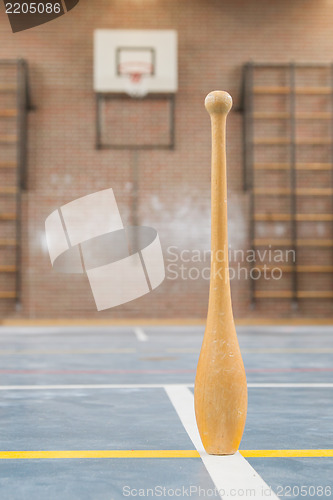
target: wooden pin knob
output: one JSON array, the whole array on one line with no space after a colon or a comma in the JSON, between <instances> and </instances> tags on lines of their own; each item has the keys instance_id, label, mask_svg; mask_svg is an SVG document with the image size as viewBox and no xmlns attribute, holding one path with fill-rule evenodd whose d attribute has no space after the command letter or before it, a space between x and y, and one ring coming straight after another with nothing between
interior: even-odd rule
<instances>
[{"instance_id":1,"label":"wooden pin knob","mask_svg":"<svg viewBox=\"0 0 333 500\"><path fill-rule=\"evenodd\" d=\"M228 114L232 106L233 101L231 96L227 92L223 91L213 91L206 96L205 103L205 107L209 114L214 114L219 113L224 114Z\"/></svg>"}]
</instances>

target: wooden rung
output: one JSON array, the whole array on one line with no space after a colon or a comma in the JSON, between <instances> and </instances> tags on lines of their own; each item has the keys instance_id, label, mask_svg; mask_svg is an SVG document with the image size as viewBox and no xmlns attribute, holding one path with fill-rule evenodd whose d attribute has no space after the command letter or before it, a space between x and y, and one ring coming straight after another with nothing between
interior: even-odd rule
<instances>
[{"instance_id":1,"label":"wooden rung","mask_svg":"<svg viewBox=\"0 0 333 500\"><path fill-rule=\"evenodd\" d=\"M298 145L328 145L332 143L332 140L329 138L314 137L310 138L299 138L294 142Z\"/></svg>"},{"instance_id":2,"label":"wooden rung","mask_svg":"<svg viewBox=\"0 0 333 500\"><path fill-rule=\"evenodd\" d=\"M291 221L292 219L291 214L276 213L268 214L262 213L258 213L254 215L254 220L259 221ZM333 214L295 214L295 220L300 221L333 221Z\"/></svg>"},{"instance_id":3,"label":"wooden rung","mask_svg":"<svg viewBox=\"0 0 333 500\"><path fill-rule=\"evenodd\" d=\"M281 246L292 246L293 244L292 239L271 239L257 238L252 241L255 247L261 246L273 246L277 247ZM298 239L295 244L299 247L303 246L306 247L333 247L333 239Z\"/></svg>"},{"instance_id":4,"label":"wooden rung","mask_svg":"<svg viewBox=\"0 0 333 500\"><path fill-rule=\"evenodd\" d=\"M289 119L290 117L290 113L286 112L254 112L253 114L253 118L256 119L264 119L262 120L269 119Z\"/></svg>"},{"instance_id":5,"label":"wooden rung","mask_svg":"<svg viewBox=\"0 0 333 500\"><path fill-rule=\"evenodd\" d=\"M2 93L9 92L15 92L17 91L17 87L16 85L8 84L3 84L1 85L0 86L0 92L4 92Z\"/></svg>"},{"instance_id":6,"label":"wooden rung","mask_svg":"<svg viewBox=\"0 0 333 500\"><path fill-rule=\"evenodd\" d=\"M298 119L305 119L303 120L311 119L309 120L316 119L324 119L324 120L333 118L332 117L332 113L328 112L299 112L295 114L295 118Z\"/></svg>"},{"instance_id":7,"label":"wooden rung","mask_svg":"<svg viewBox=\"0 0 333 500\"><path fill-rule=\"evenodd\" d=\"M3 186L5 187L0 187L0 194L13 194L17 193L17 188L14 186Z\"/></svg>"},{"instance_id":8,"label":"wooden rung","mask_svg":"<svg viewBox=\"0 0 333 500\"><path fill-rule=\"evenodd\" d=\"M292 291L279 290L281 291L256 291L253 295L257 298L292 298L294 295ZM296 294L297 298L317 298L315 299L324 298L333 298L333 291L298 291Z\"/></svg>"},{"instance_id":9,"label":"wooden rung","mask_svg":"<svg viewBox=\"0 0 333 500\"><path fill-rule=\"evenodd\" d=\"M333 266L316 266L304 265L300 265L295 267L296 272L299 273L332 273L333 271ZM262 270L266 269L266 271L269 271L276 268L280 269L283 272L289 273L294 271L294 266L280 266L278 263L276 266L268 265L261 265L255 266L257 269Z\"/></svg>"},{"instance_id":10,"label":"wooden rung","mask_svg":"<svg viewBox=\"0 0 333 500\"><path fill-rule=\"evenodd\" d=\"M0 117L4 117L4 118L8 117L8 118L12 117L16 117L17 115L17 110L15 109L4 109L0 110Z\"/></svg>"},{"instance_id":11,"label":"wooden rung","mask_svg":"<svg viewBox=\"0 0 333 500\"><path fill-rule=\"evenodd\" d=\"M252 166L257 170L289 170L290 168L290 164L288 163L256 163Z\"/></svg>"},{"instance_id":12,"label":"wooden rung","mask_svg":"<svg viewBox=\"0 0 333 500\"><path fill-rule=\"evenodd\" d=\"M331 291L300 291L297 293L297 297L300 298L333 298L333 292Z\"/></svg>"},{"instance_id":13,"label":"wooden rung","mask_svg":"<svg viewBox=\"0 0 333 500\"><path fill-rule=\"evenodd\" d=\"M280 137L269 137L265 138L256 138L252 141L254 145L287 145L291 144L290 138ZM329 138L320 138L322 137L315 138L302 138L296 139L295 144L298 145L328 145L332 143L332 140Z\"/></svg>"},{"instance_id":14,"label":"wooden rung","mask_svg":"<svg viewBox=\"0 0 333 500\"><path fill-rule=\"evenodd\" d=\"M0 246L4 247L8 247L17 246L17 241L14 239L0 239Z\"/></svg>"},{"instance_id":15,"label":"wooden rung","mask_svg":"<svg viewBox=\"0 0 333 500\"><path fill-rule=\"evenodd\" d=\"M315 221L333 221L333 215L331 214L296 214L295 219L298 221L310 221L308 222Z\"/></svg>"},{"instance_id":16,"label":"wooden rung","mask_svg":"<svg viewBox=\"0 0 333 500\"><path fill-rule=\"evenodd\" d=\"M292 240L290 239L269 239L261 238L257 238L253 240L253 244L255 247L262 246L292 246Z\"/></svg>"},{"instance_id":17,"label":"wooden rung","mask_svg":"<svg viewBox=\"0 0 333 500\"><path fill-rule=\"evenodd\" d=\"M253 89L253 93L256 94L289 94L290 92L290 87L282 86L254 86Z\"/></svg>"},{"instance_id":18,"label":"wooden rung","mask_svg":"<svg viewBox=\"0 0 333 500\"><path fill-rule=\"evenodd\" d=\"M289 138L277 137L268 137L266 138L255 138L252 142L256 145L287 145L291 143L291 141Z\"/></svg>"},{"instance_id":19,"label":"wooden rung","mask_svg":"<svg viewBox=\"0 0 333 500\"><path fill-rule=\"evenodd\" d=\"M14 299L18 296L17 295L15 291L0 291L0 299L6 299L4 298Z\"/></svg>"},{"instance_id":20,"label":"wooden rung","mask_svg":"<svg viewBox=\"0 0 333 500\"><path fill-rule=\"evenodd\" d=\"M298 221L333 221L333 215L331 214L296 214L295 219Z\"/></svg>"},{"instance_id":21,"label":"wooden rung","mask_svg":"<svg viewBox=\"0 0 333 500\"><path fill-rule=\"evenodd\" d=\"M16 168L16 162L0 162L0 168Z\"/></svg>"},{"instance_id":22,"label":"wooden rung","mask_svg":"<svg viewBox=\"0 0 333 500\"><path fill-rule=\"evenodd\" d=\"M280 94L285 95L291 93L291 87L285 86L256 86L252 88L254 94ZM331 87L325 87L321 86L317 87L313 87L308 86L308 87L295 87L295 93L301 95L331 95L332 91Z\"/></svg>"},{"instance_id":23,"label":"wooden rung","mask_svg":"<svg viewBox=\"0 0 333 500\"><path fill-rule=\"evenodd\" d=\"M298 170L331 170L332 168L332 164L330 163L299 163L295 165L295 168Z\"/></svg>"},{"instance_id":24,"label":"wooden rung","mask_svg":"<svg viewBox=\"0 0 333 500\"><path fill-rule=\"evenodd\" d=\"M311 87L308 86L304 87L297 87L295 90L297 94L304 95L329 95L333 92L331 87L325 87L321 86Z\"/></svg>"},{"instance_id":25,"label":"wooden rung","mask_svg":"<svg viewBox=\"0 0 333 500\"><path fill-rule=\"evenodd\" d=\"M1 214L0 212L0 220L16 220L16 218L17 218L15 213L3 213Z\"/></svg>"},{"instance_id":26,"label":"wooden rung","mask_svg":"<svg viewBox=\"0 0 333 500\"><path fill-rule=\"evenodd\" d=\"M262 120L277 119L291 119L291 114L287 112L253 112L253 118L256 119ZM332 114L328 112L300 112L295 114L295 118L298 120L305 120L312 119L310 120L321 119L325 120L332 118Z\"/></svg>"},{"instance_id":27,"label":"wooden rung","mask_svg":"<svg viewBox=\"0 0 333 500\"><path fill-rule=\"evenodd\" d=\"M15 273L17 269L16 266L12 265L10 266L6 265L8 266L0 266L0 272L3 273Z\"/></svg>"},{"instance_id":28,"label":"wooden rung","mask_svg":"<svg viewBox=\"0 0 333 500\"><path fill-rule=\"evenodd\" d=\"M329 188L298 188L294 191L296 195L305 196L328 196L333 194L333 189ZM263 195L289 195L293 192L288 188L256 188L253 190L254 194Z\"/></svg>"},{"instance_id":29,"label":"wooden rung","mask_svg":"<svg viewBox=\"0 0 333 500\"><path fill-rule=\"evenodd\" d=\"M15 135L0 135L0 143L7 144L5 143L9 143L11 144L16 142L17 140L17 136Z\"/></svg>"},{"instance_id":30,"label":"wooden rung","mask_svg":"<svg viewBox=\"0 0 333 500\"><path fill-rule=\"evenodd\" d=\"M296 170L330 170L333 168L331 163L299 163L295 165ZM261 170L289 170L292 166L288 163L254 163L254 169Z\"/></svg>"},{"instance_id":31,"label":"wooden rung","mask_svg":"<svg viewBox=\"0 0 333 500\"><path fill-rule=\"evenodd\" d=\"M273 195L287 195L291 194L291 190L288 188L256 188L254 189L253 190L254 194L261 195L268 195L266 196Z\"/></svg>"},{"instance_id":32,"label":"wooden rung","mask_svg":"<svg viewBox=\"0 0 333 500\"><path fill-rule=\"evenodd\" d=\"M278 291L255 291L254 293L254 297L257 298L292 298L292 296L293 296L291 291L285 291L282 290Z\"/></svg>"},{"instance_id":33,"label":"wooden rung","mask_svg":"<svg viewBox=\"0 0 333 500\"><path fill-rule=\"evenodd\" d=\"M305 195L316 196L328 196L333 194L333 189L329 188L297 188L296 190L296 194L301 196Z\"/></svg>"},{"instance_id":34,"label":"wooden rung","mask_svg":"<svg viewBox=\"0 0 333 500\"><path fill-rule=\"evenodd\" d=\"M271 214L257 213L258 214L254 214L254 220L257 221L289 221L292 219L291 218L290 214L279 214L275 213Z\"/></svg>"}]
</instances>

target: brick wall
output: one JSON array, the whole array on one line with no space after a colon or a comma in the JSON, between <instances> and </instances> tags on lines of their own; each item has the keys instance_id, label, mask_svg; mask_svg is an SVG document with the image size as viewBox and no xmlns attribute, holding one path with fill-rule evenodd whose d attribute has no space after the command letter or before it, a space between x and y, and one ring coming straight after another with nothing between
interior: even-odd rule
<instances>
[{"instance_id":1,"label":"brick wall","mask_svg":"<svg viewBox=\"0 0 333 500\"><path fill-rule=\"evenodd\" d=\"M232 249L249 249L248 226L249 199L242 189L242 116L239 112L242 66L246 61L276 62L303 61L326 62L333 60L333 4L326 0L277 0L271 3L264 0L134 0L81 0L79 5L68 14L52 22L28 31L12 34L2 3L0 9L0 58L25 58L29 63L32 100L37 109L29 115L28 189L23 195L23 294L22 309L16 312L10 300L0 300L2 316L18 316L30 318L80 317L103 318L134 317L205 317L208 299L207 267L210 259L202 253L210 246L210 123L202 102L206 94L213 89L225 89L233 95L234 108L228 119L228 171L230 244ZM63 204L81 196L109 187L113 188L125 224L130 224L132 219L133 153L126 151L95 151L95 102L92 88L93 32L95 28L142 29L176 29L179 37L179 91L176 97L176 147L174 151L143 151L138 154L138 223L155 227L159 232L167 267L167 279L156 291L135 301L97 314L86 277L81 276L58 275L52 272L44 240L44 221L48 214ZM298 316L319 317L332 315L332 300L302 300L297 311L292 309L288 300L260 300L254 310L250 308L250 281L242 278L231 280L235 317L291 317ZM183 262L183 270L168 249L171 245L173 254L186 250L195 251L191 257L202 262ZM183 274L183 278L173 279L175 271ZM331 276L322 276L330 287ZM199 272L205 278L194 279ZM304 183L312 185L312 178ZM312 259L319 259L315 251ZM304 231L313 231L309 225ZM188 260L189 252L182 255Z\"/></svg>"}]
</instances>

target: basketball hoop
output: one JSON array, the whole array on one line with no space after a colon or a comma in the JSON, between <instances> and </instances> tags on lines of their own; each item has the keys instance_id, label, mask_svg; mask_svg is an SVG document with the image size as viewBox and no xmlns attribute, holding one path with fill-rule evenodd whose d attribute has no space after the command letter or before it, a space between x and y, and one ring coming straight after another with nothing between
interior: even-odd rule
<instances>
[{"instance_id":1,"label":"basketball hoop","mask_svg":"<svg viewBox=\"0 0 333 500\"><path fill-rule=\"evenodd\" d=\"M125 87L125 92L133 98L142 98L146 96L148 92L144 76L152 75L153 69L152 65L149 63L141 61L132 61L134 62L127 61L119 64L118 69L119 75L123 76L126 80Z\"/></svg>"}]
</instances>

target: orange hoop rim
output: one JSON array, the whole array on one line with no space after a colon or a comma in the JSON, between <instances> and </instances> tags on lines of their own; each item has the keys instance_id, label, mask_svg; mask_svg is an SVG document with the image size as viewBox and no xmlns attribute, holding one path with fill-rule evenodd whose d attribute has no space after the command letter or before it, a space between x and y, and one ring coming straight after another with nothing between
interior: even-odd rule
<instances>
[{"instance_id":1,"label":"orange hoop rim","mask_svg":"<svg viewBox=\"0 0 333 500\"><path fill-rule=\"evenodd\" d=\"M129 61L127 62L119 63L118 67L118 71L121 76L129 76L132 83L139 83L143 76L152 75L153 71L153 66L151 63L147 63L142 61ZM135 68L135 70L132 69Z\"/></svg>"}]
</instances>

